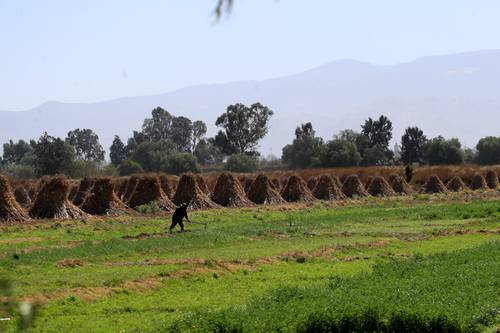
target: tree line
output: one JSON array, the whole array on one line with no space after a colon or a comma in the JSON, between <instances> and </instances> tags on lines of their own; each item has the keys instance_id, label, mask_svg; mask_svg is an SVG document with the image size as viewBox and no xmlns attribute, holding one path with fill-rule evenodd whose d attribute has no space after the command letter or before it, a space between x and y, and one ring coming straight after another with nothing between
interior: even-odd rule
<instances>
[{"instance_id":1,"label":"tree line","mask_svg":"<svg viewBox=\"0 0 500 333\"><path fill-rule=\"evenodd\" d=\"M132 132L130 137L123 141L117 134L109 148L109 163L105 159L105 152L96 133L90 129L76 129L68 132L66 138L53 137L45 133L37 140L15 142L11 140L3 145L3 155L0 159L0 168L15 177L26 178L62 173L76 178L88 175L125 175L147 171L160 171L177 174L189 171L200 172L200 166L222 166L228 171L253 172L261 168L300 168L424 164L434 165L471 163L486 164L500 164L500 137L485 137L480 140L474 149L463 148L458 138L445 139L441 136L429 139L419 127L408 127L398 144L392 149L388 146L393 137L393 123L384 115L376 119L368 118L357 131L350 129L343 130L327 141L317 136L310 122L298 126L295 131L295 137L291 143L283 147L281 159L262 158L258 152L258 143L268 133L268 123L274 112L268 107L256 102L249 106L239 103L230 106L216 119L215 124L219 129L215 136L206 138L207 126L202 120L193 121L185 116L176 116L159 107L151 110L151 117L145 119L140 130Z\"/></svg>"},{"instance_id":2,"label":"tree line","mask_svg":"<svg viewBox=\"0 0 500 333\"><path fill-rule=\"evenodd\" d=\"M385 116L381 115L378 119L369 118L362 124L359 132L349 129L343 130L333 136L332 140L326 142L315 134L312 124L309 122L296 128L294 141L283 148L282 161L287 167L294 168L370 166L421 164L434 165L450 165L468 163L475 163L485 165L500 164L500 137L487 137L480 139L474 149L464 148L458 138L447 139L441 136L429 139L419 127L407 127L399 143L391 150L389 146L392 136L393 129L392 122Z\"/></svg>"}]
</instances>

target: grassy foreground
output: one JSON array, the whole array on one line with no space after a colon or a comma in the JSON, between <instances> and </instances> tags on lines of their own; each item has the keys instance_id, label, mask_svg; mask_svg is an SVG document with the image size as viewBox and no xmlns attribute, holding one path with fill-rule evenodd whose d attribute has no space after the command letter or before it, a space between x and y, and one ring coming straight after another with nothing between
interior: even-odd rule
<instances>
[{"instance_id":1,"label":"grassy foreground","mask_svg":"<svg viewBox=\"0 0 500 333\"><path fill-rule=\"evenodd\" d=\"M239 331L334 331L341 327L362 330L373 327L380 331L409 326L423 329L446 327L451 331L493 330L500 321L500 277L499 251L500 245L500 201L442 202L426 200L368 200L342 207L331 203L319 202L311 206L298 205L192 212L191 220L209 223L207 230L199 225L188 225L190 233L169 235L164 232L168 225L164 218L150 217L88 219L3 228L0 234L0 276L13 281L15 297L42 305L37 313L34 332L74 332ZM14 331L15 321L0 322L0 331Z\"/></svg>"}]
</instances>

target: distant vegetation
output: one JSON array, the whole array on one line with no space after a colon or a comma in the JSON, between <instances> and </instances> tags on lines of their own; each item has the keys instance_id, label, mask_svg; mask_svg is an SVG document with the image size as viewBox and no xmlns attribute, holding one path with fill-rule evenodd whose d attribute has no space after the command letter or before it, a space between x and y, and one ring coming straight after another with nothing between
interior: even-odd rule
<instances>
[{"instance_id":1,"label":"distant vegetation","mask_svg":"<svg viewBox=\"0 0 500 333\"><path fill-rule=\"evenodd\" d=\"M481 139L474 149L464 148L458 138L447 139L440 136L428 139L419 127L408 127L400 140L401 145L389 147L393 134L392 122L383 115L376 119L369 118L362 124L360 132L350 129L344 130L333 136L332 140L327 141L317 136L310 122L298 126L295 131L295 139L283 148L281 159L271 156L264 158L258 153L258 143L268 133L268 123L273 114L272 110L258 102L249 106L240 103L229 106L216 120L215 125L220 129L214 137L206 137L207 125L202 121L174 115L159 107L152 110L151 117L145 119L140 130L134 132L124 141L116 135L109 149L109 163L105 158L105 152L99 141L98 135L91 129L76 129L69 132L66 138L58 138L45 133L37 140L15 142L11 140L3 145L3 156L0 160L0 169L16 178L31 178L62 173L75 178L100 175L127 175L140 172L160 171L172 174L180 174L184 172L200 172L203 168L214 169L224 169L235 172L254 172L260 169L265 170L293 168L302 168L405 165L412 164L445 165L459 165L465 163L477 163L483 165L500 164L500 137L486 137Z\"/></svg>"}]
</instances>

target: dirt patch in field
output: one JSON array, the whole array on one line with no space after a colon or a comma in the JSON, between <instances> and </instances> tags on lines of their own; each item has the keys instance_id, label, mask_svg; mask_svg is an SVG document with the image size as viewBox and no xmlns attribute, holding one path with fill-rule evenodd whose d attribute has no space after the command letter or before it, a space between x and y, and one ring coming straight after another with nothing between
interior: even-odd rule
<instances>
[{"instance_id":1,"label":"dirt patch in field","mask_svg":"<svg viewBox=\"0 0 500 333\"><path fill-rule=\"evenodd\" d=\"M60 261L55 265L60 268L71 268L80 267L84 266L84 264L81 260L77 259L67 258Z\"/></svg>"},{"instance_id":2,"label":"dirt patch in field","mask_svg":"<svg viewBox=\"0 0 500 333\"><path fill-rule=\"evenodd\" d=\"M18 237L20 238L1 239L0 240L0 244L14 244L25 243L27 242L32 243L41 242L45 240L45 238L39 237Z\"/></svg>"}]
</instances>

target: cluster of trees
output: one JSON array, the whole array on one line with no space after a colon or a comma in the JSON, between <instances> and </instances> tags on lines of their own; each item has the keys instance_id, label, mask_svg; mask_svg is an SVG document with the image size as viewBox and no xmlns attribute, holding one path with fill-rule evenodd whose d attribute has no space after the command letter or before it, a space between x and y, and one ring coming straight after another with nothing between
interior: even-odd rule
<instances>
[{"instance_id":1,"label":"cluster of trees","mask_svg":"<svg viewBox=\"0 0 500 333\"><path fill-rule=\"evenodd\" d=\"M0 165L9 172L18 177L23 178L28 178L50 174L64 173L74 177L79 177L83 175L101 173L113 172L104 165L105 157L105 152L100 143L97 135L91 129L76 129L67 133L67 137L63 139L51 136L45 133L36 141L32 140L28 142L21 140L14 142L11 140L3 145L3 157L0 161Z\"/></svg>"},{"instance_id":2,"label":"cluster of trees","mask_svg":"<svg viewBox=\"0 0 500 333\"><path fill-rule=\"evenodd\" d=\"M182 116L175 116L159 107L152 110L151 117L144 120L140 131L134 131L125 143L116 135L110 148L110 163L105 161L105 152L99 141L99 137L90 129L76 129L67 133L64 139L44 134L37 140L15 142L11 140L3 145L3 156L0 160L0 167L18 178L24 178L61 173L74 177L89 175L124 175L146 171L161 171L178 174L188 171L200 172L200 166L223 165L226 170L240 172L253 172L258 169L286 167L292 168L337 167L424 163L432 165L469 163L490 164L500 164L500 137L486 137L480 140L474 149L463 148L458 138L446 139L440 136L429 140L419 127L408 127L401 139L401 144L390 150L389 145L393 135L393 124L385 115L375 119L369 118L362 124L359 132L349 129L340 132L327 142L317 136L310 122L296 128L294 141L283 148L281 160L259 160L258 143L268 133L268 123L273 114L272 110L258 102L249 106L238 104L230 105L216 120L215 125L220 129L214 137L206 138L207 126L202 120L194 121Z\"/></svg>"},{"instance_id":3,"label":"cluster of trees","mask_svg":"<svg viewBox=\"0 0 500 333\"><path fill-rule=\"evenodd\" d=\"M269 108L258 103L249 106L238 104L228 106L226 112L219 116L215 123L220 129L214 137L206 139L207 125L202 121L192 121L185 117L175 117L162 108L157 108L152 111L152 117L145 119L141 131L134 131L132 137L128 139L126 144L116 135L110 149L111 163L118 168L120 174L126 174L143 171L163 171L176 174L188 171L198 172L200 165L220 164L228 157L227 169L244 167L252 171L257 169L257 142L267 134L267 124L273 113Z\"/></svg>"},{"instance_id":4,"label":"cluster of trees","mask_svg":"<svg viewBox=\"0 0 500 333\"><path fill-rule=\"evenodd\" d=\"M218 117L215 124L221 129L213 138L206 138L207 126L203 121L192 121L186 117L173 115L159 107L152 110L151 117L144 120L141 130L133 132L131 137L124 142L116 135L110 148L110 164L106 163L104 150L99 141L99 137L90 129L76 129L68 133L65 139L53 137L45 133L36 141L27 142L22 139L15 143L11 140L3 145L3 158L0 158L0 167L17 177L24 178L61 173L74 177L81 177L86 175L113 174L125 175L145 171L163 171L168 173L179 174L187 171L200 172L200 165L220 164L227 159L226 168L233 171L255 171L258 167L258 141L267 134L269 120L274 112L259 102L249 106L238 104L228 106L226 111Z\"/></svg>"},{"instance_id":5,"label":"cluster of trees","mask_svg":"<svg viewBox=\"0 0 500 333\"><path fill-rule=\"evenodd\" d=\"M396 145L393 151L389 147L393 128L392 123L388 118L382 115L377 119L368 118L358 132L348 129L342 131L327 142L316 135L311 123L303 124L296 129L294 141L283 148L282 157L283 162L290 168L337 167L407 164L417 163L435 165L471 163L488 164L500 164L500 137L487 137L480 140L474 149L463 148L458 138L446 139L440 136L428 140L423 131L417 127L408 127L401 139L401 145Z\"/></svg>"}]
</instances>

